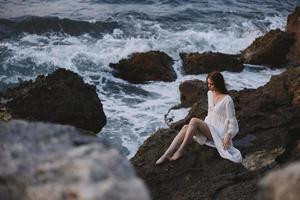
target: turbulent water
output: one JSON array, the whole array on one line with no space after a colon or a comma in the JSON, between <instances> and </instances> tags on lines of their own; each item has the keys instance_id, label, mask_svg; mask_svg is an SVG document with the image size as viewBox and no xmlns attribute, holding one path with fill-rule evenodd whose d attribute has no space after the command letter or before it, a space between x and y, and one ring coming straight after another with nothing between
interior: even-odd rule
<instances>
[{"instance_id":1,"label":"turbulent water","mask_svg":"<svg viewBox=\"0 0 300 200\"><path fill-rule=\"evenodd\" d=\"M86 82L96 85L98 94L101 100L109 122L98 135L104 137L113 145L121 150L125 156L132 157L144 140L156 130L161 127L166 127L164 116L170 107L179 103L179 97L178 86L182 81L195 78L204 80L206 75L186 76L181 72L180 52L192 52L217 51L225 53L238 53L252 43L255 38L264 34L272 29L279 28L284 30L287 16L300 4L300 0L270 0L266 1L254 0L217 0L213 1L171 0L98 0L53 0L43 1L39 0L24 1L12 0L6 1L0 0L0 91L17 84L21 81L33 79L39 74L46 74L60 67L69 69L81 75ZM134 52L142 52L150 50L158 50L166 52L175 60L174 68L178 76L177 80L171 83L159 82L152 82L135 85L112 76L112 69L108 67L109 63L114 63ZM229 89L255 88L265 84L273 74L279 74L284 70L271 70L264 66L254 66L249 65L240 73L223 72ZM177 113L169 113L178 118L186 114L188 110L182 110Z\"/></svg>"}]
</instances>

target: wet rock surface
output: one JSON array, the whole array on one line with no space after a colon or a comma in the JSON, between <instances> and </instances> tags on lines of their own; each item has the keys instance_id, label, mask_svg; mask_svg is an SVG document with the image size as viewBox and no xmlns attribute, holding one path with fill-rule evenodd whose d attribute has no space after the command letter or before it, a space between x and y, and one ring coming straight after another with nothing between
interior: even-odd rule
<instances>
[{"instance_id":1,"label":"wet rock surface","mask_svg":"<svg viewBox=\"0 0 300 200\"><path fill-rule=\"evenodd\" d=\"M207 98L203 96L204 95L202 94L207 92L207 86L205 82L198 80L194 79L196 80L191 80L185 81L179 85L180 96L181 104L184 107L191 107L194 103L198 101L202 101L207 102Z\"/></svg>"},{"instance_id":2,"label":"wet rock surface","mask_svg":"<svg viewBox=\"0 0 300 200\"><path fill-rule=\"evenodd\" d=\"M275 29L277 30L272 30L263 36L256 38L254 42L248 47L242 51L242 57L245 63L253 64L266 65L273 67L282 67L283 65L288 63L287 55L295 41L294 35L280 30L281 29Z\"/></svg>"},{"instance_id":3,"label":"wet rock surface","mask_svg":"<svg viewBox=\"0 0 300 200\"><path fill-rule=\"evenodd\" d=\"M295 42L290 51L288 55L288 59L290 60L292 64L299 65L300 63L300 6L299 6L297 7L296 7L294 12L288 16L287 22L286 29L285 31L288 33L293 33L295 37Z\"/></svg>"},{"instance_id":4,"label":"wet rock surface","mask_svg":"<svg viewBox=\"0 0 300 200\"><path fill-rule=\"evenodd\" d=\"M115 71L113 72L114 76L121 78L132 83L143 83L147 81L163 81L170 82L176 80L177 77L175 72L172 67L173 61L171 57L164 53L159 51L148 51L150 52L138 53L134 53L130 55L128 59L122 59L117 63L110 63L110 67L112 67Z\"/></svg>"},{"instance_id":5,"label":"wet rock surface","mask_svg":"<svg viewBox=\"0 0 300 200\"><path fill-rule=\"evenodd\" d=\"M84 83L83 79L75 73L64 69L59 69L47 76L41 75L34 81L25 82L14 88L8 89L2 96L0 105L2 110L0 113L9 113L13 119L24 119L34 121L41 121L72 125L79 128L95 132L95 133L99 132L106 123L106 117L103 110L101 102L97 95L95 86Z\"/></svg>"},{"instance_id":6,"label":"wet rock surface","mask_svg":"<svg viewBox=\"0 0 300 200\"><path fill-rule=\"evenodd\" d=\"M239 60L239 55L232 55L215 52L206 52L204 53L180 53L180 56L182 60L182 66L184 73L189 74L194 74L209 73L213 71L227 71L238 72L242 71L244 67L240 59Z\"/></svg>"}]
</instances>

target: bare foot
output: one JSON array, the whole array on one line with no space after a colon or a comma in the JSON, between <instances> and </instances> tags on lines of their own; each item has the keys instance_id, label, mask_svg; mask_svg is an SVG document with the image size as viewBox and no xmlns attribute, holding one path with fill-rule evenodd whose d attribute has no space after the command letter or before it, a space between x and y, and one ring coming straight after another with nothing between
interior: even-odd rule
<instances>
[{"instance_id":1,"label":"bare foot","mask_svg":"<svg viewBox=\"0 0 300 200\"><path fill-rule=\"evenodd\" d=\"M162 157L158 159L155 164L158 165L162 164L166 159L170 160L171 157L169 156L171 155L165 154L162 156L160 156Z\"/></svg>"},{"instance_id":2,"label":"bare foot","mask_svg":"<svg viewBox=\"0 0 300 200\"><path fill-rule=\"evenodd\" d=\"M178 160L183 154L183 152L181 151L176 151L173 156L172 156L170 160L173 161Z\"/></svg>"}]
</instances>

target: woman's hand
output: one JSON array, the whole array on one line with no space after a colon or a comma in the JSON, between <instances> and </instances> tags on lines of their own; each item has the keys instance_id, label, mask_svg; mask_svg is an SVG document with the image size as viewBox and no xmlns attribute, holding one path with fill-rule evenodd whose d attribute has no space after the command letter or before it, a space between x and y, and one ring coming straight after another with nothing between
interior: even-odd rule
<instances>
[{"instance_id":1,"label":"woman's hand","mask_svg":"<svg viewBox=\"0 0 300 200\"><path fill-rule=\"evenodd\" d=\"M223 146L224 150L227 150L229 148L231 141L231 134L226 134L223 141Z\"/></svg>"}]
</instances>

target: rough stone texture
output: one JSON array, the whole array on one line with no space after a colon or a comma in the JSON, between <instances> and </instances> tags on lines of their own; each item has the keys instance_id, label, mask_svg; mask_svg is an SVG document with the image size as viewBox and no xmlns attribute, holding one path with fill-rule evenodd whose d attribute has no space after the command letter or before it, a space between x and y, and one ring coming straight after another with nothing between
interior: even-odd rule
<instances>
[{"instance_id":1,"label":"rough stone texture","mask_svg":"<svg viewBox=\"0 0 300 200\"><path fill-rule=\"evenodd\" d=\"M161 129L155 133L145 141L131 161L135 167L139 176L144 180L149 187L154 199L162 199L166 200L171 199L181 200L194 199L252 199L258 189L257 184L258 180L269 170L280 165L300 159L300 134L300 112L298 104L294 102L295 96L300 95L296 92L300 85L300 67L294 67L279 75L272 77L269 83L264 86L257 89L247 89L240 91L229 91L235 103L236 112L240 127L240 132L234 140L234 146L240 149L244 158L242 164L236 164L224 159L220 157L216 149L205 146L200 146L194 142L190 144L184 156L177 161L171 162L167 162L160 166L154 166L155 161L161 156L173 139L183 125L188 123L192 117L197 117L202 119L206 116L207 106L207 102L196 102L192 107L187 117L171 125L170 129Z\"/></svg>"},{"instance_id":2,"label":"rough stone texture","mask_svg":"<svg viewBox=\"0 0 300 200\"><path fill-rule=\"evenodd\" d=\"M15 88L9 89L7 91L3 96L4 102L2 105L2 110L5 109L14 119L23 119L37 121L53 122L55 123L72 125L79 128L92 131L96 133L99 132L106 123L106 117L103 111L101 102L97 95L95 86L84 83L83 79L73 72L63 69L59 69L47 76L42 75L38 76L34 82L30 81L22 83L21 85Z\"/></svg>"},{"instance_id":3,"label":"rough stone texture","mask_svg":"<svg viewBox=\"0 0 300 200\"><path fill-rule=\"evenodd\" d=\"M205 94L207 91L207 86L205 82L198 80L187 80L189 81L185 81L179 85L180 96L181 104L184 107L191 107L195 102L200 101L205 101L207 100L206 96L204 99L203 93Z\"/></svg>"},{"instance_id":4,"label":"rough stone texture","mask_svg":"<svg viewBox=\"0 0 300 200\"><path fill-rule=\"evenodd\" d=\"M288 16L286 30L287 33L294 33L295 37L295 43L292 47L289 54L288 55L289 60L294 64L300 64L300 6L296 7L294 12Z\"/></svg>"},{"instance_id":5,"label":"rough stone texture","mask_svg":"<svg viewBox=\"0 0 300 200\"><path fill-rule=\"evenodd\" d=\"M5 123L0 123L0 199L11 200L35 200L39 199L56 200L96 200L100 199L111 200L150 200L149 195L144 185L135 175L132 167L126 158L122 157L117 151L108 147L105 143L95 136L85 136L80 134L75 128L68 126L41 123L29 123L25 121L15 120Z\"/></svg>"},{"instance_id":6,"label":"rough stone texture","mask_svg":"<svg viewBox=\"0 0 300 200\"><path fill-rule=\"evenodd\" d=\"M247 182L255 178L254 173L248 172L248 170L241 165L236 164L224 159L220 159L218 153L212 148L206 146L202 146L192 143L183 157L177 161L173 162L167 162L160 166L155 166L154 163L162 154L178 131L174 129L168 129L166 130L159 130L148 140L142 145L136 155L131 161L137 170L138 175L146 182L155 200L165 200L172 199L176 200L203 199L223 199L219 196L225 192L227 197L230 199L250 198L257 189L255 185ZM234 186L240 189L229 192L225 191Z\"/></svg>"},{"instance_id":7,"label":"rough stone texture","mask_svg":"<svg viewBox=\"0 0 300 200\"><path fill-rule=\"evenodd\" d=\"M128 59L121 59L118 64L110 63L109 67L110 65L115 71L113 72L114 76L121 78L132 83L143 83L147 81L163 81L170 82L176 80L177 77L175 72L172 67L173 61L171 57L164 53L159 51L148 51L150 52L138 53L134 53L130 55Z\"/></svg>"},{"instance_id":8,"label":"rough stone texture","mask_svg":"<svg viewBox=\"0 0 300 200\"><path fill-rule=\"evenodd\" d=\"M242 63L239 59L239 55L231 55L220 53L207 52L203 53L180 53L180 56L182 60L183 70L186 74L194 74L209 73L213 71L229 71L238 72L242 71L244 67Z\"/></svg>"},{"instance_id":9,"label":"rough stone texture","mask_svg":"<svg viewBox=\"0 0 300 200\"><path fill-rule=\"evenodd\" d=\"M300 196L300 162L296 162L282 168L274 170L269 173L259 182L260 188L259 194L257 199L262 200L298 200Z\"/></svg>"},{"instance_id":10,"label":"rough stone texture","mask_svg":"<svg viewBox=\"0 0 300 200\"><path fill-rule=\"evenodd\" d=\"M248 47L242 51L242 58L244 59L244 63L255 64L268 65L272 67L281 67L288 62L287 58L286 58L291 46L295 43L294 34L284 32L279 29L275 29L277 30L272 30L263 36L256 38L254 42Z\"/></svg>"}]
</instances>

